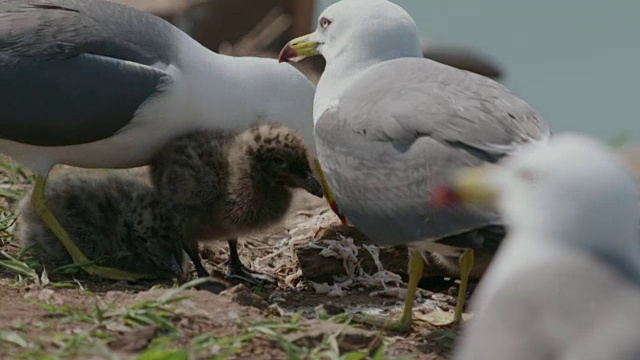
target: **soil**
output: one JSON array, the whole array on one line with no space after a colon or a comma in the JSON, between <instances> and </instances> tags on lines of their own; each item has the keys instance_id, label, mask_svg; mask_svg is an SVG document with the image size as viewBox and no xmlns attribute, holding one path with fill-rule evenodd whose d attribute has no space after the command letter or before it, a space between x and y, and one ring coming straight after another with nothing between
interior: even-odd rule
<instances>
[{"instance_id":1,"label":"soil","mask_svg":"<svg viewBox=\"0 0 640 360\"><path fill-rule=\"evenodd\" d=\"M323 348L342 354L352 351L360 351L372 358L378 349L383 349L384 359L447 359L458 335L456 329L437 329L420 320L420 316L436 309L453 310L456 283L442 277L428 279L421 284L420 296L414 309L414 324L409 334L388 332L355 323L343 324L348 314L363 313L399 316L402 307L406 275L382 271L383 280L353 267L350 276L347 264L341 277L324 284L313 283L304 278L297 256L298 250L309 245L327 247L328 241L341 242L337 249L348 249L352 241L345 237L336 236L337 219L323 200L298 193L295 203L285 222L278 227L263 233L240 239L239 250L245 266L279 278L278 286L261 286L251 290L241 284L217 295L203 291L183 290L177 296L187 296L184 300L172 303L166 319L170 325L152 321L148 324L134 323L125 315L106 316L101 312L117 312L145 301L158 299L169 292L175 291L176 284L155 282L134 284L93 279L81 272L73 276L48 274L49 284L45 286L0 266L0 358L65 358L94 359L113 358L132 359L136 358L181 359L193 358L266 359L329 358L329 355L308 354L302 357L286 344L309 350ZM226 242L204 244L201 252L207 267L218 276L223 276L227 257ZM147 357L151 348L173 349L194 348L194 340L211 335L210 345L202 345L192 358L165 351L163 356ZM14 257L19 253L18 241L11 238L9 227L0 243L0 249ZM86 333L93 334L85 340L90 346L71 348L69 337ZM248 329L261 333L235 344L221 344L222 340L239 341L247 334ZM321 237L331 229L333 240ZM8 208L14 205L15 200L5 199ZM317 262L326 261L324 255L318 255ZM358 246L360 256L368 251ZM260 326L273 327L274 334ZM294 328L281 327L295 322ZM52 286L58 283L66 283L65 287ZM167 339L168 346L158 346ZM103 345L94 343L103 338Z\"/></svg>"}]
</instances>

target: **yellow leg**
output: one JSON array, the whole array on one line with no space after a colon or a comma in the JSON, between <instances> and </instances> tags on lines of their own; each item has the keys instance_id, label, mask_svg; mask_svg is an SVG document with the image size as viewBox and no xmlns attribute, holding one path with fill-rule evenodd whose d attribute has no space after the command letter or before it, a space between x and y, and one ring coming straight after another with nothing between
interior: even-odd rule
<instances>
[{"instance_id":1,"label":"yellow leg","mask_svg":"<svg viewBox=\"0 0 640 360\"><path fill-rule=\"evenodd\" d=\"M459 260L461 276L458 296L454 313L446 312L440 310L436 308L434 311L421 318L434 326L446 326L459 323L462 319L463 309L469 275L472 269L474 257L473 256L473 249L465 249Z\"/></svg>"},{"instance_id":2,"label":"yellow leg","mask_svg":"<svg viewBox=\"0 0 640 360\"><path fill-rule=\"evenodd\" d=\"M409 249L409 264L408 266L409 280L405 302L401 316L399 320L393 321L373 316L360 316L354 317L355 321L383 328L389 330L404 332L410 331L412 322L412 312L418 285L423 275L424 263L421 252Z\"/></svg>"},{"instance_id":3,"label":"yellow leg","mask_svg":"<svg viewBox=\"0 0 640 360\"><path fill-rule=\"evenodd\" d=\"M409 331L411 326L413 307L419 282L422 278L424 267L424 261L420 252L410 249L409 250L409 264L408 266L409 280L405 302L402 314L398 326L398 330L403 331Z\"/></svg>"},{"instance_id":4,"label":"yellow leg","mask_svg":"<svg viewBox=\"0 0 640 360\"><path fill-rule=\"evenodd\" d=\"M462 313L465 300L468 281L473 265L474 261L474 254L472 249L465 249L465 250L459 261L461 272L461 276L459 289L458 296L455 309L453 323L459 323L462 319Z\"/></svg>"},{"instance_id":5,"label":"yellow leg","mask_svg":"<svg viewBox=\"0 0 640 360\"><path fill-rule=\"evenodd\" d=\"M90 274L109 279L133 281L145 278L149 278L153 276L132 273L117 269L98 266L90 263L90 261L75 244L55 217L52 211L48 207L45 195L46 177L36 176L32 199L32 204L40 215L43 221L60 241L72 258L74 263L85 264L81 267Z\"/></svg>"}]
</instances>

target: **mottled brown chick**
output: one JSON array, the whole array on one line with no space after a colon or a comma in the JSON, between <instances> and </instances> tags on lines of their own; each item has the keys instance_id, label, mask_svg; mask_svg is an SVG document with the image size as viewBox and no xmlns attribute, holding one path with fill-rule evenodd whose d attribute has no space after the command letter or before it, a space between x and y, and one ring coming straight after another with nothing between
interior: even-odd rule
<instances>
[{"instance_id":1,"label":"mottled brown chick","mask_svg":"<svg viewBox=\"0 0 640 360\"><path fill-rule=\"evenodd\" d=\"M151 167L152 181L158 192L166 212L171 215L177 238L181 238L185 251L193 262L201 278L209 275L201 262L198 250L198 241L228 240L230 249L228 277L251 282L269 278L246 269L240 262L237 253L236 243L239 236L273 226L283 218L291 204L293 188L301 188L318 197L324 196L322 186L313 175L305 147L300 137L292 130L283 126L265 124L252 127L240 133L217 131L196 132L176 138L161 149L155 157Z\"/></svg>"},{"instance_id":2,"label":"mottled brown chick","mask_svg":"<svg viewBox=\"0 0 640 360\"><path fill-rule=\"evenodd\" d=\"M51 209L62 225L68 232L70 237L88 258L103 266L127 271L137 274L143 274L145 278L169 279L182 276L184 254L180 243L173 238L174 232L160 204L160 200L150 184L143 179L124 172L102 172L79 170L51 176L46 191ZM58 239L43 222L31 202L31 193L22 199L17 208L16 236L21 241L23 248L27 249L43 264L50 269L74 263L72 259Z\"/></svg>"},{"instance_id":3,"label":"mottled brown chick","mask_svg":"<svg viewBox=\"0 0 640 360\"><path fill-rule=\"evenodd\" d=\"M46 191L52 210L72 239L88 258L102 265L141 274L146 278L174 278L183 275L183 249L187 252L201 277L209 276L201 262L197 249L198 241L226 239L230 246L229 278L252 282L270 278L250 271L243 266L237 254L237 236L276 224L286 213L290 205L294 188L302 188L317 196L322 196L322 187L312 174L305 148L300 138L289 129L281 126L260 125L239 133L216 131L199 131L178 137L161 149L154 158L152 166L152 185L139 177L123 172L72 171L50 177ZM26 196L18 205L17 237L43 264L54 267L72 264L72 259L58 240L40 218L31 203L30 196ZM206 289L217 293L225 288L225 284L211 283Z\"/></svg>"}]
</instances>

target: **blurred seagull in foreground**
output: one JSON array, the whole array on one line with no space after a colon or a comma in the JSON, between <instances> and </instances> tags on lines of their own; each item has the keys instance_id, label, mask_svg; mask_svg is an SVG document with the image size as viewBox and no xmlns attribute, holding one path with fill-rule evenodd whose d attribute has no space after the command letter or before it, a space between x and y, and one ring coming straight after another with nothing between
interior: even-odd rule
<instances>
[{"instance_id":1,"label":"blurred seagull in foreground","mask_svg":"<svg viewBox=\"0 0 640 360\"><path fill-rule=\"evenodd\" d=\"M438 190L440 204L496 204L508 228L508 235L476 291L471 306L475 315L464 331L456 358L461 360L502 359L540 360L559 359L595 359L631 360L640 358L640 260L639 209L637 185L627 166L619 155L605 145L588 137L574 134L556 135L548 144L531 145L497 165L460 170L448 185Z\"/></svg>"}]
</instances>

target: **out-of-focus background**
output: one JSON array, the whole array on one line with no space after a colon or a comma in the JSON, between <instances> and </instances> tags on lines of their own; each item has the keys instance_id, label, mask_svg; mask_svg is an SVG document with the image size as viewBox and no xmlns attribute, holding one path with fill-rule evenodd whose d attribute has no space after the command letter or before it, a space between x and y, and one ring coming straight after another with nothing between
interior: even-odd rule
<instances>
[{"instance_id":1,"label":"out-of-focus background","mask_svg":"<svg viewBox=\"0 0 640 360\"><path fill-rule=\"evenodd\" d=\"M555 131L576 130L586 132L608 140L623 133L633 142L640 140L640 72L637 67L640 62L640 22L636 20L640 10L640 3L627 0L598 1L510 0L394 0L413 16L426 43L425 56L499 79L538 110L552 125ZM272 57L286 40L314 29L316 16L334 0L116 0L163 16L212 49L242 55L259 53ZM305 60L299 67L314 81L324 66L321 59ZM258 30L249 36L258 36L258 44L236 44L252 30Z\"/></svg>"},{"instance_id":2,"label":"out-of-focus background","mask_svg":"<svg viewBox=\"0 0 640 360\"><path fill-rule=\"evenodd\" d=\"M592 0L576 1L535 0L394 0L413 16L422 35L435 43L443 42L472 47L481 50L494 58L504 67L505 75L503 82L514 92L524 98L550 122L555 131L576 130L587 132L607 140L625 131L634 142L640 139L640 22L640 2L625 0L599 1ZM316 14L335 1L318 0Z\"/></svg>"}]
</instances>

